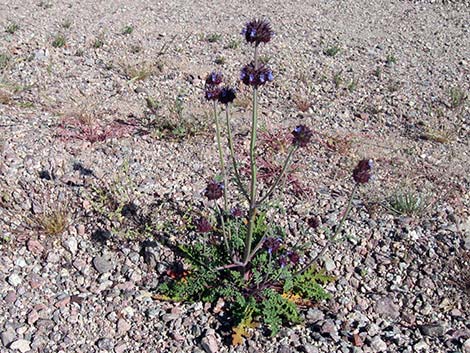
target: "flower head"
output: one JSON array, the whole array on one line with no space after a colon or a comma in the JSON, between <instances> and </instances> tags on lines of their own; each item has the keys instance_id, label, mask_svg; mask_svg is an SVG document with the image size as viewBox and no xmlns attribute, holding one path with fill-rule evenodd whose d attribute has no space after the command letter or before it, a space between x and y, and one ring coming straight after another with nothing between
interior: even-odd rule
<instances>
[{"instance_id":1,"label":"flower head","mask_svg":"<svg viewBox=\"0 0 470 353\"><path fill-rule=\"evenodd\" d=\"M256 69L254 63L251 63L242 68L240 76L241 81L245 84L257 87L262 85L269 81L273 81L274 77L272 72L270 68L262 64Z\"/></svg>"},{"instance_id":2,"label":"flower head","mask_svg":"<svg viewBox=\"0 0 470 353\"><path fill-rule=\"evenodd\" d=\"M222 84L223 77L222 73L213 71L206 77L206 85L219 85L221 82Z\"/></svg>"},{"instance_id":3,"label":"flower head","mask_svg":"<svg viewBox=\"0 0 470 353\"><path fill-rule=\"evenodd\" d=\"M298 253L293 251L289 251L288 253L283 255L279 257L278 262L279 260L279 264L282 268L288 265L289 263L294 266L299 262L300 258L299 254Z\"/></svg>"},{"instance_id":4,"label":"flower head","mask_svg":"<svg viewBox=\"0 0 470 353\"><path fill-rule=\"evenodd\" d=\"M359 161L357 165L353 171L353 177L354 181L358 184L364 184L370 181L373 176L371 172L372 170L373 165L373 161L369 159L364 159L360 161Z\"/></svg>"},{"instance_id":5,"label":"flower head","mask_svg":"<svg viewBox=\"0 0 470 353\"><path fill-rule=\"evenodd\" d=\"M209 221L204 217L200 217L200 218L196 220L195 225L197 231L201 233L205 233L210 232L212 231L212 227Z\"/></svg>"},{"instance_id":6,"label":"flower head","mask_svg":"<svg viewBox=\"0 0 470 353\"><path fill-rule=\"evenodd\" d=\"M210 101L215 101L219 99L221 88L216 85L211 84L205 86L205 98Z\"/></svg>"},{"instance_id":7,"label":"flower head","mask_svg":"<svg viewBox=\"0 0 470 353\"><path fill-rule=\"evenodd\" d=\"M307 224L308 224L310 228L315 229L319 227L320 225L320 219L318 217L314 216L307 220Z\"/></svg>"},{"instance_id":8,"label":"flower head","mask_svg":"<svg viewBox=\"0 0 470 353\"><path fill-rule=\"evenodd\" d=\"M295 265L299 262L300 258L299 254L297 252L291 251L290 251L287 255L291 264L294 265Z\"/></svg>"},{"instance_id":9,"label":"flower head","mask_svg":"<svg viewBox=\"0 0 470 353\"><path fill-rule=\"evenodd\" d=\"M288 259L285 255L281 255L283 256L279 257L278 261L280 266L283 268L288 264Z\"/></svg>"},{"instance_id":10,"label":"flower head","mask_svg":"<svg viewBox=\"0 0 470 353\"><path fill-rule=\"evenodd\" d=\"M263 245L264 248L267 249L269 254L276 253L279 249L281 245L282 241L280 238L269 237L265 239Z\"/></svg>"},{"instance_id":11,"label":"flower head","mask_svg":"<svg viewBox=\"0 0 470 353\"><path fill-rule=\"evenodd\" d=\"M293 137L293 144L299 147L306 147L309 143L313 134L312 133L312 132L307 126L303 125L298 125L293 131L292 133Z\"/></svg>"},{"instance_id":12,"label":"flower head","mask_svg":"<svg viewBox=\"0 0 470 353\"><path fill-rule=\"evenodd\" d=\"M218 99L220 103L225 104L232 103L236 97L236 92L233 88L226 86L221 89L219 94Z\"/></svg>"},{"instance_id":13,"label":"flower head","mask_svg":"<svg viewBox=\"0 0 470 353\"><path fill-rule=\"evenodd\" d=\"M230 211L231 215L236 218L239 218L243 216L243 212L241 208L239 207L233 207Z\"/></svg>"},{"instance_id":14,"label":"flower head","mask_svg":"<svg viewBox=\"0 0 470 353\"><path fill-rule=\"evenodd\" d=\"M215 101L219 99L219 94L220 96L221 88L218 86L222 83L223 75L219 72L212 71L207 77L206 76L204 95L205 93L205 98L210 101Z\"/></svg>"},{"instance_id":15,"label":"flower head","mask_svg":"<svg viewBox=\"0 0 470 353\"><path fill-rule=\"evenodd\" d=\"M212 182L209 182L205 189L204 194L208 199L209 200L216 200L222 197L223 195L224 185L223 183L219 183L215 181L210 181Z\"/></svg>"},{"instance_id":16,"label":"flower head","mask_svg":"<svg viewBox=\"0 0 470 353\"><path fill-rule=\"evenodd\" d=\"M248 43L255 43L256 47L261 43L265 43L269 42L274 33L273 32L270 24L267 20L256 19L247 23L243 29L242 33Z\"/></svg>"}]
</instances>

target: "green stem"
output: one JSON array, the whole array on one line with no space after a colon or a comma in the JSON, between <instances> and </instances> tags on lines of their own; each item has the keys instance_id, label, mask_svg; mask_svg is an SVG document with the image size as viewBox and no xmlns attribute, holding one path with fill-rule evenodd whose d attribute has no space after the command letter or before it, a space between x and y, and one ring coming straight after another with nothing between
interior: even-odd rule
<instances>
[{"instance_id":1,"label":"green stem","mask_svg":"<svg viewBox=\"0 0 470 353\"><path fill-rule=\"evenodd\" d=\"M279 184L282 178L285 174L288 168L292 157L297 148L296 146L292 146L290 149L282 168L281 172L276 179L266 194L262 197L258 203L258 206L262 204L265 200L271 196L271 195L275 190Z\"/></svg>"},{"instance_id":2,"label":"green stem","mask_svg":"<svg viewBox=\"0 0 470 353\"><path fill-rule=\"evenodd\" d=\"M221 218L222 228L222 233L223 239L226 249L228 255L232 254L231 253L226 232L224 216L225 216L225 213L222 213L219 206L218 206L217 202L214 202L216 208L220 218Z\"/></svg>"},{"instance_id":3,"label":"green stem","mask_svg":"<svg viewBox=\"0 0 470 353\"><path fill-rule=\"evenodd\" d=\"M250 198L248 193L243 184L238 170L238 165L235 156L233 141L230 120L230 112L229 107L230 107L227 103L226 108L226 115L227 135L230 152L232 163L234 170L235 181L237 184L240 190L248 201L249 202L250 202Z\"/></svg>"},{"instance_id":4,"label":"green stem","mask_svg":"<svg viewBox=\"0 0 470 353\"><path fill-rule=\"evenodd\" d=\"M253 104L252 123L251 130L250 153L250 169L251 173L250 194L250 206L248 216L248 228L247 235L245 241L243 261L246 264L251 252L252 240L255 219L256 217L256 185L257 177L256 154L255 148L256 148L257 117L257 90L258 89L254 88L253 93ZM255 58L256 56L256 48L255 50Z\"/></svg>"},{"instance_id":5,"label":"green stem","mask_svg":"<svg viewBox=\"0 0 470 353\"><path fill-rule=\"evenodd\" d=\"M224 211L227 212L228 208L227 187L228 187L227 182L227 177L225 167L224 156L222 148L221 139L220 129L220 125L217 112L217 104L214 100L213 108L214 106L214 116L216 127L216 136L219 155L219 159L221 171L224 183L223 196L224 194Z\"/></svg>"},{"instance_id":6,"label":"green stem","mask_svg":"<svg viewBox=\"0 0 470 353\"><path fill-rule=\"evenodd\" d=\"M355 183L350 195L346 209L340 222L333 235L327 242L320 252L305 266L296 273L300 274L304 272L313 265L316 261L318 259L328 250L331 244L335 242L337 237L340 233L347 217L348 217L352 207L352 201L354 196L359 184Z\"/></svg>"}]
</instances>

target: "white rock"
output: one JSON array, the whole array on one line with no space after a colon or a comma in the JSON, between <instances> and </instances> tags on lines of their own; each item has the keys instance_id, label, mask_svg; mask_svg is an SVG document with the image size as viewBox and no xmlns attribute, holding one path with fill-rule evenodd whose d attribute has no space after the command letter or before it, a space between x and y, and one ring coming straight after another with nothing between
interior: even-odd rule
<instances>
[{"instance_id":1,"label":"white rock","mask_svg":"<svg viewBox=\"0 0 470 353\"><path fill-rule=\"evenodd\" d=\"M24 258L20 257L15 260L15 265L16 265L20 267L26 267L27 264Z\"/></svg>"},{"instance_id":2,"label":"white rock","mask_svg":"<svg viewBox=\"0 0 470 353\"><path fill-rule=\"evenodd\" d=\"M373 338L370 345L372 349L376 352L383 352L387 351L387 344L378 336L377 336Z\"/></svg>"},{"instance_id":3,"label":"white rock","mask_svg":"<svg viewBox=\"0 0 470 353\"><path fill-rule=\"evenodd\" d=\"M463 353L470 353L470 338L466 340L463 344Z\"/></svg>"},{"instance_id":4,"label":"white rock","mask_svg":"<svg viewBox=\"0 0 470 353\"><path fill-rule=\"evenodd\" d=\"M216 337L212 330L208 330L205 336L205 337L202 338L201 343L202 348L208 353L215 353L219 352L219 349Z\"/></svg>"},{"instance_id":5,"label":"white rock","mask_svg":"<svg viewBox=\"0 0 470 353\"><path fill-rule=\"evenodd\" d=\"M130 330L131 326L127 321L123 319L119 319L117 325L118 334L120 335L124 334Z\"/></svg>"},{"instance_id":6,"label":"white rock","mask_svg":"<svg viewBox=\"0 0 470 353\"><path fill-rule=\"evenodd\" d=\"M63 241L63 247L73 255L75 255L78 249L78 242L76 238L74 237L70 237Z\"/></svg>"},{"instance_id":7,"label":"white rock","mask_svg":"<svg viewBox=\"0 0 470 353\"><path fill-rule=\"evenodd\" d=\"M25 339L20 339L16 341L15 341L11 344L9 348L13 350L17 350L21 352L22 353L24 353L31 350L30 345L30 341L24 340Z\"/></svg>"},{"instance_id":8,"label":"white rock","mask_svg":"<svg viewBox=\"0 0 470 353\"><path fill-rule=\"evenodd\" d=\"M427 343L423 340L421 340L413 346L414 350L418 352L423 350L427 352L427 351L429 347Z\"/></svg>"},{"instance_id":9,"label":"white rock","mask_svg":"<svg viewBox=\"0 0 470 353\"><path fill-rule=\"evenodd\" d=\"M8 277L8 283L14 287L15 287L22 283L22 281L21 277L17 274L14 273Z\"/></svg>"}]
</instances>

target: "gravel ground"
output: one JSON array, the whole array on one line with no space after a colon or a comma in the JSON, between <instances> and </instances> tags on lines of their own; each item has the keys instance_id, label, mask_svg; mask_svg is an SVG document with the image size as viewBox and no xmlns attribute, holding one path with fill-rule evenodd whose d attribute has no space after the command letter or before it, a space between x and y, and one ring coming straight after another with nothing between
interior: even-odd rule
<instances>
[{"instance_id":1,"label":"gravel ground","mask_svg":"<svg viewBox=\"0 0 470 353\"><path fill-rule=\"evenodd\" d=\"M0 352L470 352L470 120L468 96L470 84L469 1L316 1L310 5L300 2L260 1L242 4L213 1L54 1L6 0L0 7ZM194 235L185 231L190 216L205 211L201 194L207 180L217 172L217 157L209 106L202 100L203 77L217 67L239 88L233 119L240 154L247 145L249 92L237 83L239 69L251 55L239 33L244 23L255 16L269 18L277 35L262 52L275 74L275 81L261 90L261 147L282 141L285 132L301 122L315 129L315 144L298 155L295 174L282 201L289 217L277 219L287 226L290 242L311 242L313 257L325 243L326 229L336 224L351 188L350 171L359 158L373 158L376 163L376 180L359 192L343 231L346 238L327 253L321 264L338 279L327 287L334 299L303 311L304 324L284 329L273 339L258 331L240 347L232 348L219 306L159 302L152 294L173 255L165 243L192 240ZM414 215L396 215L383 205L398 190L420 197L424 206ZM299 232L307 217L318 216L323 226L311 235ZM46 234L54 226L45 222L56 214L67 221L59 235ZM266 155L275 164L276 156ZM144 231L147 223L154 231Z\"/></svg>"}]
</instances>

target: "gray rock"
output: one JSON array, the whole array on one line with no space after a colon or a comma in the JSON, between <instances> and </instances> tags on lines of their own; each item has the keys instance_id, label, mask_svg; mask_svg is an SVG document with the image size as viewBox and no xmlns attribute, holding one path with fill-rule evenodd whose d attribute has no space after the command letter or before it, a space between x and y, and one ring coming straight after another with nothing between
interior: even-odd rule
<instances>
[{"instance_id":1,"label":"gray rock","mask_svg":"<svg viewBox=\"0 0 470 353\"><path fill-rule=\"evenodd\" d=\"M339 338L339 337L336 326L333 320L326 320L323 324L320 330L321 333L324 334L329 334L333 340L334 339L336 342Z\"/></svg>"},{"instance_id":2,"label":"gray rock","mask_svg":"<svg viewBox=\"0 0 470 353\"><path fill-rule=\"evenodd\" d=\"M326 271L329 272L330 272L337 268L336 267L335 263L331 258L328 257L324 258L324 263Z\"/></svg>"},{"instance_id":3,"label":"gray rock","mask_svg":"<svg viewBox=\"0 0 470 353\"><path fill-rule=\"evenodd\" d=\"M438 337L443 335L445 331L445 327L442 325L438 323L433 323L435 324L431 324L423 325L419 327L420 331L423 335L430 336Z\"/></svg>"},{"instance_id":4,"label":"gray rock","mask_svg":"<svg viewBox=\"0 0 470 353\"><path fill-rule=\"evenodd\" d=\"M427 352L429 348L429 345L423 340L422 340L418 342L413 346L414 350L418 352L423 350Z\"/></svg>"},{"instance_id":5,"label":"gray rock","mask_svg":"<svg viewBox=\"0 0 470 353\"><path fill-rule=\"evenodd\" d=\"M47 262L50 263L58 263L60 260L60 254L55 251L50 251L48 254L47 258Z\"/></svg>"},{"instance_id":6,"label":"gray rock","mask_svg":"<svg viewBox=\"0 0 470 353\"><path fill-rule=\"evenodd\" d=\"M15 260L15 265L21 267L26 267L27 265L27 264L24 258L20 257Z\"/></svg>"},{"instance_id":7,"label":"gray rock","mask_svg":"<svg viewBox=\"0 0 470 353\"><path fill-rule=\"evenodd\" d=\"M160 311L157 309L152 308L147 310L146 311L145 313L147 318L152 319L156 317L160 314Z\"/></svg>"},{"instance_id":8,"label":"gray rock","mask_svg":"<svg viewBox=\"0 0 470 353\"><path fill-rule=\"evenodd\" d=\"M111 351L114 347L113 340L109 338L100 338L96 343L99 349Z\"/></svg>"},{"instance_id":9,"label":"gray rock","mask_svg":"<svg viewBox=\"0 0 470 353\"><path fill-rule=\"evenodd\" d=\"M324 314L321 310L312 308L307 311L306 317L309 322L314 323L318 321L320 321L324 319Z\"/></svg>"},{"instance_id":10,"label":"gray rock","mask_svg":"<svg viewBox=\"0 0 470 353\"><path fill-rule=\"evenodd\" d=\"M160 255L161 251L160 246L158 243L154 242L149 242L143 247L143 251L142 251L145 263L152 268L155 268L160 261Z\"/></svg>"},{"instance_id":11,"label":"gray rock","mask_svg":"<svg viewBox=\"0 0 470 353\"><path fill-rule=\"evenodd\" d=\"M120 344L114 347L114 352L117 353L124 353L126 351L127 347L128 346L124 343Z\"/></svg>"},{"instance_id":12,"label":"gray rock","mask_svg":"<svg viewBox=\"0 0 470 353\"><path fill-rule=\"evenodd\" d=\"M9 327L7 330L1 333L0 338L2 342L3 346L7 347L10 343L14 341L16 337L16 334L13 328Z\"/></svg>"},{"instance_id":13,"label":"gray rock","mask_svg":"<svg viewBox=\"0 0 470 353\"><path fill-rule=\"evenodd\" d=\"M33 340L31 344L31 349L34 351L38 351L39 349L40 348L46 345L46 339L42 336L38 334L35 334Z\"/></svg>"},{"instance_id":14,"label":"gray rock","mask_svg":"<svg viewBox=\"0 0 470 353\"><path fill-rule=\"evenodd\" d=\"M132 262L137 264L138 262L139 264L140 258L140 254L136 252L130 252L128 256L128 257Z\"/></svg>"},{"instance_id":15,"label":"gray rock","mask_svg":"<svg viewBox=\"0 0 470 353\"><path fill-rule=\"evenodd\" d=\"M372 337L378 335L380 331L380 330L379 326L374 323L371 323L368 327L367 334Z\"/></svg>"},{"instance_id":16,"label":"gray rock","mask_svg":"<svg viewBox=\"0 0 470 353\"><path fill-rule=\"evenodd\" d=\"M20 339L16 341L12 342L9 348L13 350L17 350L21 352L22 353L24 353L30 350L30 341L24 339Z\"/></svg>"},{"instance_id":17,"label":"gray rock","mask_svg":"<svg viewBox=\"0 0 470 353\"><path fill-rule=\"evenodd\" d=\"M387 351L387 345L378 335L371 340L370 346L374 351L375 352L383 352Z\"/></svg>"},{"instance_id":18,"label":"gray rock","mask_svg":"<svg viewBox=\"0 0 470 353\"><path fill-rule=\"evenodd\" d=\"M214 330L211 329L207 330L206 335L202 338L201 343L202 348L204 349L206 353L215 353L219 352L219 349L217 341Z\"/></svg>"},{"instance_id":19,"label":"gray rock","mask_svg":"<svg viewBox=\"0 0 470 353\"><path fill-rule=\"evenodd\" d=\"M162 316L162 320L165 322L173 321L179 318L181 316L177 314L165 314Z\"/></svg>"},{"instance_id":20,"label":"gray rock","mask_svg":"<svg viewBox=\"0 0 470 353\"><path fill-rule=\"evenodd\" d=\"M388 317L392 319L397 319L400 315L398 306L394 304L392 299L389 297L384 297L376 301L375 309L377 313L378 314L384 317Z\"/></svg>"},{"instance_id":21,"label":"gray rock","mask_svg":"<svg viewBox=\"0 0 470 353\"><path fill-rule=\"evenodd\" d=\"M464 240L464 247L466 250L470 250L470 236L467 236Z\"/></svg>"},{"instance_id":22,"label":"gray rock","mask_svg":"<svg viewBox=\"0 0 470 353\"><path fill-rule=\"evenodd\" d=\"M41 61L45 60L48 56L48 50L46 49L39 49L35 51L34 56L34 60Z\"/></svg>"},{"instance_id":23,"label":"gray rock","mask_svg":"<svg viewBox=\"0 0 470 353\"><path fill-rule=\"evenodd\" d=\"M278 348L278 353L290 353L292 348L287 345L284 344L282 345Z\"/></svg>"},{"instance_id":24,"label":"gray rock","mask_svg":"<svg viewBox=\"0 0 470 353\"><path fill-rule=\"evenodd\" d=\"M14 273L8 277L8 283L14 287L16 287L23 282L21 278L18 274Z\"/></svg>"},{"instance_id":25,"label":"gray rock","mask_svg":"<svg viewBox=\"0 0 470 353\"><path fill-rule=\"evenodd\" d=\"M39 319L36 323L36 325L35 325L38 329L42 329L45 331L51 330L54 326L54 321L53 321L49 319Z\"/></svg>"},{"instance_id":26,"label":"gray rock","mask_svg":"<svg viewBox=\"0 0 470 353\"><path fill-rule=\"evenodd\" d=\"M102 273L106 273L112 271L114 268L114 264L110 258L106 256L96 256L93 260L93 265L98 272L102 274Z\"/></svg>"},{"instance_id":27,"label":"gray rock","mask_svg":"<svg viewBox=\"0 0 470 353\"><path fill-rule=\"evenodd\" d=\"M131 326L127 321L123 319L119 319L117 325L117 330L119 335L120 335L124 334L130 330Z\"/></svg>"},{"instance_id":28,"label":"gray rock","mask_svg":"<svg viewBox=\"0 0 470 353\"><path fill-rule=\"evenodd\" d=\"M63 247L73 255L75 255L78 249L78 242L76 238L74 237L70 237L63 241Z\"/></svg>"},{"instance_id":29,"label":"gray rock","mask_svg":"<svg viewBox=\"0 0 470 353\"><path fill-rule=\"evenodd\" d=\"M10 290L4 298L5 302L10 304L16 301L17 297L16 291Z\"/></svg>"},{"instance_id":30,"label":"gray rock","mask_svg":"<svg viewBox=\"0 0 470 353\"><path fill-rule=\"evenodd\" d=\"M470 353L470 338L466 340L463 344L463 353Z\"/></svg>"},{"instance_id":31,"label":"gray rock","mask_svg":"<svg viewBox=\"0 0 470 353\"><path fill-rule=\"evenodd\" d=\"M300 347L301 351L305 353L319 353L318 348L308 343L306 343Z\"/></svg>"}]
</instances>

